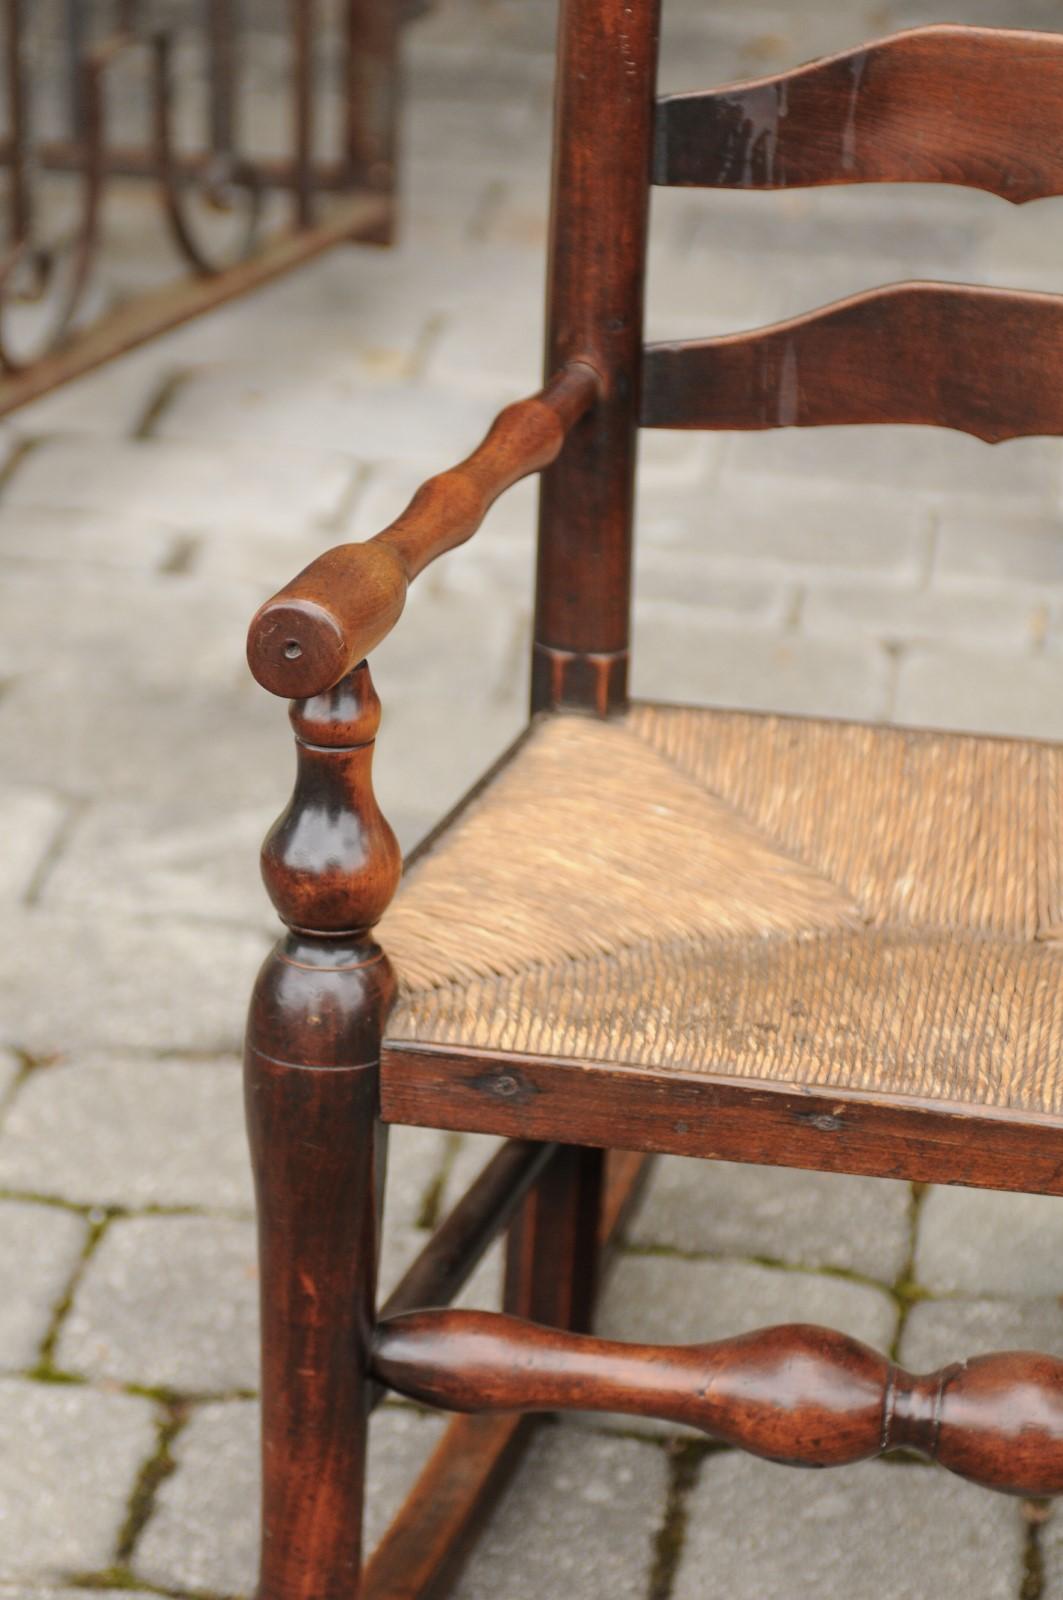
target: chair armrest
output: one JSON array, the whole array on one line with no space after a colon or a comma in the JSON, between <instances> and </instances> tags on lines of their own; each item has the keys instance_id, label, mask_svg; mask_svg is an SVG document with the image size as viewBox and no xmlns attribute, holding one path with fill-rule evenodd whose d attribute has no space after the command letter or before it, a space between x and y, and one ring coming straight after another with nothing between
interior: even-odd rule
<instances>
[{"instance_id":1,"label":"chair armrest","mask_svg":"<svg viewBox=\"0 0 1063 1600\"><path fill-rule=\"evenodd\" d=\"M491 505L513 483L548 466L559 454L571 429L600 395L600 376L587 363L568 363L538 394L510 405L500 413L479 447L458 466L425 482L395 522L367 542L343 544L324 553L259 609L250 625L247 660L257 681L273 693L290 698L306 698L329 690L389 633L403 610L408 584L436 557L466 541L478 529Z\"/></svg>"}]
</instances>

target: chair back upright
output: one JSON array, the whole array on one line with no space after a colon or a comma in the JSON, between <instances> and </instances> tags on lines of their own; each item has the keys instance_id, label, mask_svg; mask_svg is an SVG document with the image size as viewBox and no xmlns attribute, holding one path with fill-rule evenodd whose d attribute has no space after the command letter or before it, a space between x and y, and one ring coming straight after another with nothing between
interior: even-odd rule
<instances>
[{"instance_id":1,"label":"chair back upright","mask_svg":"<svg viewBox=\"0 0 1063 1600\"><path fill-rule=\"evenodd\" d=\"M984 189L1016 204L1063 193L1063 35L940 24L912 29L784 73L697 93L655 97L660 0L563 0L560 24L547 306L547 375L573 360L588 361L602 376L602 399L574 431L561 458L542 476L533 671L533 710L568 704L607 714L626 704L637 427L750 430L835 424L930 424L962 430L989 442L1025 435L1063 435L1063 296L963 285L913 281L879 287L766 328L703 340L643 346L644 279L651 184L759 190L861 183L934 182Z\"/></svg>"}]
</instances>

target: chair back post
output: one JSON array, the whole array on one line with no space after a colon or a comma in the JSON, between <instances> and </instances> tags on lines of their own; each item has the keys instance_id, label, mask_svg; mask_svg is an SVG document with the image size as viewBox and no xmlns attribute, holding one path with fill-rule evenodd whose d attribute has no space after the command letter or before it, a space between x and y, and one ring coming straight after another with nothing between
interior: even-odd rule
<instances>
[{"instance_id":1,"label":"chair back post","mask_svg":"<svg viewBox=\"0 0 1063 1600\"><path fill-rule=\"evenodd\" d=\"M546 373L576 359L595 367L602 381L602 398L573 431L559 460L544 475L541 493L532 700L533 712L564 704L607 714L626 702L634 487L643 323L643 301L660 0L563 0L560 19L547 308Z\"/></svg>"}]
</instances>

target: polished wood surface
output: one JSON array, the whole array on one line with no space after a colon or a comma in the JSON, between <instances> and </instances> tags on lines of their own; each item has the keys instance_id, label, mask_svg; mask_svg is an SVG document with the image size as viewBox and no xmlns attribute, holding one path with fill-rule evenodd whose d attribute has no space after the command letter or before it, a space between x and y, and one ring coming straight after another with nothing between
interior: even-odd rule
<instances>
[{"instance_id":1,"label":"polished wood surface","mask_svg":"<svg viewBox=\"0 0 1063 1600\"><path fill-rule=\"evenodd\" d=\"M260 862L265 884L280 917L291 927L332 934L358 934L375 925L389 904L401 878L402 858L398 842L376 803L372 785L372 760L381 707L364 662L334 688L314 698L294 703L289 714L296 737L297 777L292 800L267 835Z\"/></svg>"},{"instance_id":2,"label":"polished wood surface","mask_svg":"<svg viewBox=\"0 0 1063 1600\"><path fill-rule=\"evenodd\" d=\"M292 707L299 762L294 800L267 839L262 861L268 889L290 930L265 961L252 997L244 1054L247 1119L256 1186L261 1294L263 1510L259 1600L306 1600L306 1595L356 1594L362 1569L361 1532L368 1408L368 1340L373 1319L387 1131L379 1125L378 1065L383 1021L395 994L389 961L368 934L399 880L399 850L372 797L370 760L380 707L364 663L332 692Z\"/></svg>"},{"instance_id":3,"label":"polished wood surface","mask_svg":"<svg viewBox=\"0 0 1063 1600\"><path fill-rule=\"evenodd\" d=\"M382 1112L390 1122L556 1141L577 1135L589 1144L621 1145L647 1152L1063 1196L1063 1116L978 1109L946 1102L825 1088L816 1090L705 1073L664 1072L585 1060L577 1062L467 1047L415 1045L392 1041L382 1048Z\"/></svg>"},{"instance_id":4,"label":"polished wood surface","mask_svg":"<svg viewBox=\"0 0 1063 1600\"><path fill-rule=\"evenodd\" d=\"M959 429L991 443L1022 435L1060 435L1063 425L1063 297L1033 292L911 281L871 290L775 325L718 338L650 346L645 353L642 422L648 427L752 430L842 424L925 424Z\"/></svg>"},{"instance_id":5,"label":"polished wood surface","mask_svg":"<svg viewBox=\"0 0 1063 1600\"><path fill-rule=\"evenodd\" d=\"M505 408L480 445L463 463L425 482L399 517L368 543L340 545L320 556L255 614L248 636L248 661L257 680L274 694L307 698L329 690L388 634L403 610L409 583L434 559L468 540L480 526L492 504L507 487L556 460L571 429L596 400L601 382L595 369L584 359L564 363L540 393Z\"/></svg>"},{"instance_id":6,"label":"polished wood surface","mask_svg":"<svg viewBox=\"0 0 1063 1600\"><path fill-rule=\"evenodd\" d=\"M713 1439L779 1463L820 1467L854 1464L896 1449L910 1449L983 1486L1028 1497L1063 1492L1063 1361L1029 1352L996 1353L957 1363L925 1376L912 1375L858 1341L830 1329L802 1324L770 1327L708 1345L671 1347L628 1344L559 1331L500 1314L472 1311L425 1311L378 1324L373 1340L372 1371L390 1387L420 1402L466 1412L562 1410L603 1411L653 1417L701 1429Z\"/></svg>"},{"instance_id":7,"label":"polished wood surface","mask_svg":"<svg viewBox=\"0 0 1063 1600\"><path fill-rule=\"evenodd\" d=\"M658 104L654 161L655 183L768 190L817 185L896 182L945 183L980 188L1017 203L1063 193L1063 39L1057 34L943 24L909 30L773 76L699 93L666 96Z\"/></svg>"},{"instance_id":8,"label":"polished wood surface","mask_svg":"<svg viewBox=\"0 0 1063 1600\"><path fill-rule=\"evenodd\" d=\"M547 370L577 358L590 360L603 379L603 395L591 416L576 430L563 456L543 477L540 505L532 680L532 710L572 704L603 714L625 703L627 687L635 462L652 133L660 0L618 5L615 0L564 0L560 9L547 305Z\"/></svg>"}]
</instances>

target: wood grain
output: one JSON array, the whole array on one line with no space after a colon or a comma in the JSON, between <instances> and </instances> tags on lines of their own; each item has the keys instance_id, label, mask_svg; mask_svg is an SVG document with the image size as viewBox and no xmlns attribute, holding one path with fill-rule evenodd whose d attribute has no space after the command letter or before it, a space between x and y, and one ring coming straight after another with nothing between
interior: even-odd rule
<instances>
[{"instance_id":1,"label":"wood grain","mask_svg":"<svg viewBox=\"0 0 1063 1600\"><path fill-rule=\"evenodd\" d=\"M402 856L396 837L377 805L372 783L372 764L381 706L364 661L332 689L311 699L293 703L289 715L296 735L297 777L291 800L266 837L261 854L262 875L276 910L289 926L318 934L357 935L374 926L389 905L402 875Z\"/></svg>"},{"instance_id":2,"label":"wood grain","mask_svg":"<svg viewBox=\"0 0 1063 1600\"><path fill-rule=\"evenodd\" d=\"M767 190L833 184L901 182L946 183L984 189L1016 204L1063 192L1063 41L1059 34L937 24L906 31L776 75L707 92L667 96L658 103L653 181L663 184Z\"/></svg>"},{"instance_id":3,"label":"wood grain","mask_svg":"<svg viewBox=\"0 0 1063 1600\"><path fill-rule=\"evenodd\" d=\"M706 1073L664 1072L583 1060L576 1062L461 1046L414 1045L393 1041L383 1046L381 1087L383 1115L391 1122L544 1140L577 1139L588 1144L714 1159L1063 1196L1063 1116L986 1108L872 1092L813 1088Z\"/></svg>"},{"instance_id":4,"label":"wood grain","mask_svg":"<svg viewBox=\"0 0 1063 1600\"><path fill-rule=\"evenodd\" d=\"M646 427L750 430L847 424L922 424L954 428L993 443L1018 436L1063 434L1063 297L1031 292L912 281L874 289L768 327L712 339L652 345L645 350L642 422Z\"/></svg>"},{"instance_id":5,"label":"wood grain","mask_svg":"<svg viewBox=\"0 0 1063 1600\"><path fill-rule=\"evenodd\" d=\"M532 678L533 711L567 703L605 714L626 701L632 559L632 532L647 227L660 0L620 5L614 0L564 0L560 8L548 278L546 370L572 360L589 360L602 377L602 397L559 459L543 476L540 505Z\"/></svg>"},{"instance_id":6,"label":"wood grain","mask_svg":"<svg viewBox=\"0 0 1063 1600\"><path fill-rule=\"evenodd\" d=\"M564 365L539 393L504 409L480 445L462 464L425 482L399 517L369 542L337 546L318 558L256 612L248 636L248 661L255 678L272 693L287 697L311 697L328 691L385 637L403 611L409 583L434 559L472 537L497 497L515 482L556 460L569 432L599 394L599 375L585 360Z\"/></svg>"},{"instance_id":7,"label":"wood grain","mask_svg":"<svg viewBox=\"0 0 1063 1600\"><path fill-rule=\"evenodd\" d=\"M981 1486L1029 1497L1063 1492L1063 1361L1026 1351L986 1355L922 1376L912 1375L858 1341L832 1330L805 1324L771 1327L707 1345L678 1347L627 1344L568 1333L499 1314L471 1311L418 1312L377 1325L371 1364L377 1378L417 1401L464 1412L568 1410L619 1412L697 1427L713 1439L778 1463L819 1467L854 1464L900 1448L916 1451Z\"/></svg>"}]
</instances>

